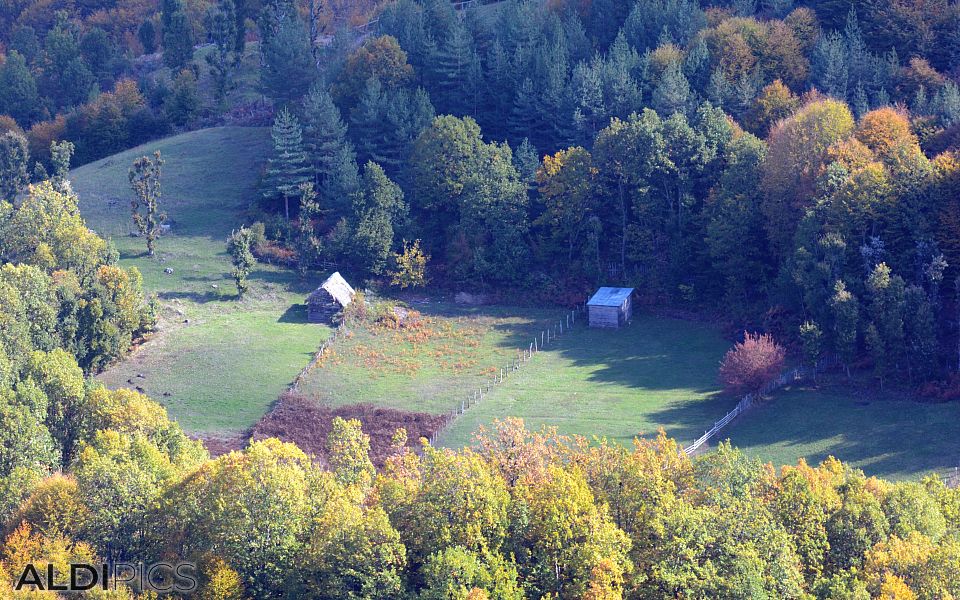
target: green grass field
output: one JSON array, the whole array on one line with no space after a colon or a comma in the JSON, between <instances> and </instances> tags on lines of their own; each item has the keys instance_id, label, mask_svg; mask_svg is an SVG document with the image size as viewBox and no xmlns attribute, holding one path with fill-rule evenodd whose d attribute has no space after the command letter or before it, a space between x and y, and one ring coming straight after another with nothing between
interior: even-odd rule
<instances>
[{"instance_id":1,"label":"green grass field","mask_svg":"<svg viewBox=\"0 0 960 600\"><path fill-rule=\"evenodd\" d=\"M832 455L873 475L896 479L913 478L926 472L960 466L960 403L926 404L900 399L894 394L879 394L872 388L863 390L858 384L851 385L841 376L830 379L819 387L808 385L797 386L780 391L764 404L746 413L723 433L736 446L775 465L792 464L804 456L812 465Z\"/></svg>"},{"instance_id":2,"label":"green grass field","mask_svg":"<svg viewBox=\"0 0 960 600\"><path fill-rule=\"evenodd\" d=\"M637 435L655 435L661 426L672 437L684 442L693 440L737 402L734 398L720 394L716 379L716 367L728 344L712 327L703 324L636 314L630 326L617 331L593 329L580 325L535 357L483 401L457 420L442 436L442 444L453 447L469 444L476 429L506 415L523 417L528 428L536 429L543 425L556 426L561 433L604 436L628 445Z\"/></svg>"},{"instance_id":3,"label":"green grass field","mask_svg":"<svg viewBox=\"0 0 960 600\"><path fill-rule=\"evenodd\" d=\"M516 358L518 349L527 346L546 324L559 315L561 311L502 307L469 308L447 303L414 303L410 306L422 314L423 327L395 330L376 327L351 327L349 335L338 340L331 355L309 374L301 384L302 391L332 406L365 402L412 411L436 413L448 412L477 387L492 380L493 374Z\"/></svg>"},{"instance_id":4,"label":"green grass field","mask_svg":"<svg viewBox=\"0 0 960 600\"><path fill-rule=\"evenodd\" d=\"M143 272L146 292L157 294L162 304L161 330L131 357L101 374L100 378L113 387L140 386L169 409L171 414L190 432L218 432L241 429L253 424L290 382L330 331L326 326L308 324L299 303L319 282L318 276L302 281L293 272L259 264L251 275L251 291L243 301L237 300L225 243L230 231L243 223L242 214L256 194L256 179L269 149L269 133L266 129L226 127L195 131L150 143L78 168L71 173L73 185L80 198L80 209L89 226L103 236L112 238L121 255L121 266L136 266ZM168 214L171 230L159 240L157 257L146 256L144 239L129 236L133 228L129 210L128 168L135 158L159 149L164 157L162 206Z\"/></svg>"}]
</instances>

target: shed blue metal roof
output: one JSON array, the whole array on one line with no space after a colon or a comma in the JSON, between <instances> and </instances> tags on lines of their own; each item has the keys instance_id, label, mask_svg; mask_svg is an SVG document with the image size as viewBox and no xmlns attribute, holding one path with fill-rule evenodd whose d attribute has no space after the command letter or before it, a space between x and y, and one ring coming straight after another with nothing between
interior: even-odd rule
<instances>
[{"instance_id":1,"label":"shed blue metal roof","mask_svg":"<svg viewBox=\"0 0 960 600\"><path fill-rule=\"evenodd\" d=\"M633 293L634 288L600 287L587 303L588 306L596 306L617 307L621 306L626 299Z\"/></svg>"}]
</instances>

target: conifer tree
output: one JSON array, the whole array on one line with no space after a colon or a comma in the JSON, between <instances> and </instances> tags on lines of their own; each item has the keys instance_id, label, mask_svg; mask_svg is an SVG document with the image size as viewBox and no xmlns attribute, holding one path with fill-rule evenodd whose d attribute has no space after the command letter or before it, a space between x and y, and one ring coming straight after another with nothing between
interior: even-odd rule
<instances>
[{"instance_id":1,"label":"conifer tree","mask_svg":"<svg viewBox=\"0 0 960 600\"><path fill-rule=\"evenodd\" d=\"M353 109L350 116L351 122L350 132L355 142L358 155L361 161L371 160L381 143L381 135L383 108L384 103L382 86L378 78L372 77L366 83L357 105Z\"/></svg>"},{"instance_id":2,"label":"conifer tree","mask_svg":"<svg viewBox=\"0 0 960 600\"><path fill-rule=\"evenodd\" d=\"M517 91L511 111L508 118L511 139L520 140L527 136L532 132L538 131L538 124L540 116L536 92L531 79L525 78Z\"/></svg>"},{"instance_id":3,"label":"conifer tree","mask_svg":"<svg viewBox=\"0 0 960 600\"><path fill-rule=\"evenodd\" d=\"M164 64L173 70L176 71L188 65L193 58L193 48L192 29L185 8L180 0L169 0L164 3L163 26L163 54ZM166 11L170 11L169 16Z\"/></svg>"},{"instance_id":4,"label":"conifer tree","mask_svg":"<svg viewBox=\"0 0 960 600\"><path fill-rule=\"evenodd\" d=\"M431 60L431 70L432 88L437 91L435 99L442 112L459 112L468 104L467 93L469 86L469 77L476 72L473 63L476 57L470 33L459 20L455 20L454 25L440 48Z\"/></svg>"},{"instance_id":5,"label":"conifer tree","mask_svg":"<svg viewBox=\"0 0 960 600\"><path fill-rule=\"evenodd\" d=\"M352 196L358 188L360 183L359 169L354 151L350 143L345 143L332 158L330 165L330 175L324 182L321 191L323 205L339 216L344 216L349 208Z\"/></svg>"},{"instance_id":6,"label":"conifer tree","mask_svg":"<svg viewBox=\"0 0 960 600\"><path fill-rule=\"evenodd\" d=\"M336 157L346 143L347 128L331 96L320 82L312 86L303 100L302 106L304 147L313 170L315 182L320 186L331 176Z\"/></svg>"},{"instance_id":7,"label":"conifer tree","mask_svg":"<svg viewBox=\"0 0 960 600\"><path fill-rule=\"evenodd\" d=\"M303 149L302 132L299 122L291 112L284 108L275 118L272 131L273 155L269 161L266 186L264 196L268 198L283 197L285 218L290 219L289 198L297 196L301 184L306 182L310 179L307 157Z\"/></svg>"},{"instance_id":8,"label":"conifer tree","mask_svg":"<svg viewBox=\"0 0 960 600\"><path fill-rule=\"evenodd\" d=\"M144 50L144 54L153 54L156 50L157 46L156 35L156 29L152 20L147 18L139 27L137 33L138 38Z\"/></svg>"},{"instance_id":9,"label":"conifer tree","mask_svg":"<svg viewBox=\"0 0 960 600\"><path fill-rule=\"evenodd\" d=\"M689 105L691 97L691 91L689 83L678 65L671 65L663 74L660 81L654 91L652 99L654 107L662 116L666 117L678 112L683 114Z\"/></svg>"},{"instance_id":10,"label":"conifer tree","mask_svg":"<svg viewBox=\"0 0 960 600\"><path fill-rule=\"evenodd\" d=\"M51 161L54 171L52 179L55 188L62 193L65 193L67 189L67 180L69 175L70 163L74 152L75 146L71 141L54 142L50 146Z\"/></svg>"},{"instance_id":11,"label":"conifer tree","mask_svg":"<svg viewBox=\"0 0 960 600\"><path fill-rule=\"evenodd\" d=\"M307 92L316 77L316 68L313 61L308 32L294 12L283 17L276 23L274 32L262 42L263 52L263 64L260 74L260 84L262 91L279 105L286 105L297 100Z\"/></svg>"},{"instance_id":12,"label":"conifer tree","mask_svg":"<svg viewBox=\"0 0 960 600\"><path fill-rule=\"evenodd\" d=\"M540 167L540 157L536 147L535 148L528 138L524 138L513 153L513 163L523 182L528 186L528 190L533 188L536 180L537 171Z\"/></svg>"},{"instance_id":13,"label":"conifer tree","mask_svg":"<svg viewBox=\"0 0 960 600\"><path fill-rule=\"evenodd\" d=\"M208 9L207 20L207 29L215 46L212 52L206 55L205 59L209 66L214 87L214 97L218 105L223 106L227 94L231 86L231 77L233 68L238 61L233 56L236 44L236 12L233 0L220 0L219 6Z\"/></svg>"}]
</instances>

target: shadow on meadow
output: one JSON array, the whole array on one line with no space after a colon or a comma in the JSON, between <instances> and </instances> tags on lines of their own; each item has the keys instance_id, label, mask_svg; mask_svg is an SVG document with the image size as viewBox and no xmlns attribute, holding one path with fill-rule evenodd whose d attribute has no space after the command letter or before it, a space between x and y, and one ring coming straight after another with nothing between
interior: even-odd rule
<instances>
[{"instance_id":1,"label":"shadow on meadow","mask_svg":"<svg viewBox=\"0 0 960 600\"><path fill-rule=\"evenodd\" d=\"M848 382L844 376L831 375L818 388L808 385L797 385L776 394L766 402L734 422L721 438L729 437L734 445L775 464L792 464L801 456L813 465L832 455L863 470L868 474L895 478L914 477L925 472L960 466L960 402L938 404L920 403L891 394L881 394L871 387Z\"/></svg>"}]
</instances>

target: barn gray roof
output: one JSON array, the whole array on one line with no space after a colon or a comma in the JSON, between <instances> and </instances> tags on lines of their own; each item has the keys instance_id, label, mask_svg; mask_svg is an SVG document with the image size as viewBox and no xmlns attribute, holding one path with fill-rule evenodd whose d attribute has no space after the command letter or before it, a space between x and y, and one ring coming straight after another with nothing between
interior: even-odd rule
<instances>
[{"instance_id":1,"label":"barn gray roof","mask_svg":"<svg viewBox=\"0 0 960 600\"><path fill-rule=\"evenodd\" d=\"M339 273L335 272L326 279L324 283L307 298L308 303L325 300L324 296L330 297L343 307L347 306L352 302L355 292Z\"/></svg>"},{"instance_id":2,"label":"barn gray roof","mask_svg":"<svg viewBox=\"0 0 960 600\"><path fill-rule=\"evenodd\" d=\"M621 306L626 299L633 293L634 288L626 288L600 287L588 302L588 306L594 306L617 307Z\"/></svg>"}]
</instances>

